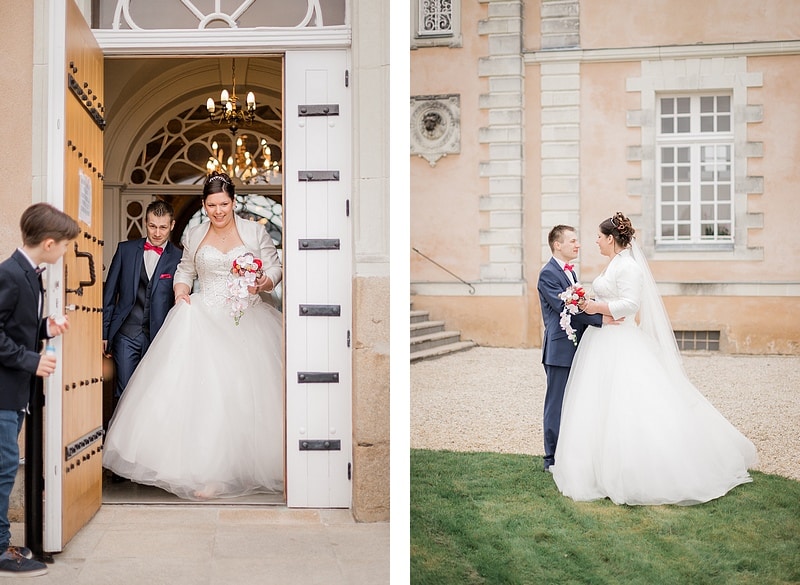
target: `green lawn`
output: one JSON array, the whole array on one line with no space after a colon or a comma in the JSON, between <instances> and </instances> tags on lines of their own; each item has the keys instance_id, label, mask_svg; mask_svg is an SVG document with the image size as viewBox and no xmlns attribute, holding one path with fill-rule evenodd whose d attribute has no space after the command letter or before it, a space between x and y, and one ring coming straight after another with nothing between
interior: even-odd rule
<instances>
[{"instance_id":1,"label":"green lawn","mask_svg":"<svg viewBox=\"0 0 800 585\"><path fill-rule=\"evenodd\" d=\"M647 584L651 585L746 584L760 585L800 583L800 482L753 471L754 482L738 487L720 499L702 505L686 507L674 506L631 507L614 505L609 500L579 503L560 495L550 475L542 471L542 457L488 453L458 453L442 451L411 450L411 583L415 585L484 584Z\"/></svg>"}]
</instances>

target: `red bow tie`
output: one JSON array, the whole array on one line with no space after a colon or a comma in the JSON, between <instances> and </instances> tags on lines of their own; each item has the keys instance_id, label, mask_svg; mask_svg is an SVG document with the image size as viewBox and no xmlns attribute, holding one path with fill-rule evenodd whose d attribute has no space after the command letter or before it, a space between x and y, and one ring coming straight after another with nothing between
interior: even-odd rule
<instances>
[{"instance_id":1,"label":"red bow tie","mask_svg":"<svg viewBox=\"0 0 800 585\"><path fill-rule=\"evenodd\" d=\"M564 266L564 270L567 271L572 271L574 267L574 265L566 263Z\"/></svg>"},{"instance_id":2,"label":"red bow tie","mask_svg":"<svg viewBox=\"0 0 800 585\"><path fill-rule=\"evenodd\" d=\"M163 254L163 247L157 246L152 245L150 242L146 241L144 244L144 250L146 251L150 250L153 251L159 255Z\"/></svg>"}]
</instances>

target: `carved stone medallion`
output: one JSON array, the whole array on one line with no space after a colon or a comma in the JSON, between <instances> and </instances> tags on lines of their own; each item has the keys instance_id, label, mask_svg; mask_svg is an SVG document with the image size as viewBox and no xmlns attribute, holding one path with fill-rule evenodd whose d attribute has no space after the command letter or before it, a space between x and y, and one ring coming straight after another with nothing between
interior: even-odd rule
<instances>
[{"instance_id":1,"label":"carved stone medallion","mask_svg":"<svg viewBox=\"0 0 800 585\"><path fill-rule=\"evenodd\" d=\"M412 96L411 101L411 118L410 122L411 136L411 154L424 158L434 167L438 159L446 155L460 152L460 96L456 94L446 95Z\"/></svg>"}]
</instances>

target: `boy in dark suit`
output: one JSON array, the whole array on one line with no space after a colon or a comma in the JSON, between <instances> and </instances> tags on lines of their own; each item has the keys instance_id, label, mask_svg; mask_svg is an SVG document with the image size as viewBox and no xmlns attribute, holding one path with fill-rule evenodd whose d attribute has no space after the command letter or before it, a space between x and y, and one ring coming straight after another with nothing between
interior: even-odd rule
<instances>
[{"instance_id":1,"label":"boy in dark suit","mask_svg":"<svg viewBox=\"0 0 800 585\"><path fill-rule=\"evenodd\" d=\"M0 263L0 552L0 576L32 576L46 574L46 564L33 559L31 551L25 547L10 546L10 523L8 517L9 498L13 487L19 464L18 436L34 389L34 376L49 377L56 369L56 357L40 354L42 340L62 334L70 326L66 318L43 318L43 291L40 264L57 262L65 253L69 244L81 233L78 224L66 214L46 203L38 203L27 208L22 215L20 223L23 245L14 252L10 258Z\"/></svg>"},{"instance_id":2,"label":"boy in dark suit","mask_svg":"<svg viewBox=\"0 0 800 585\"><path fill-rule=\"evenodd\" d=\"M103 304L103 343L105 355L114 358L117 382L114 395L115 403L120 398L132 375L164 321L167 314L174 304L173 276L183 253L168 240L175 224L173 207L163 200L156 200L148 205L145 214L147 237L120 243L112 260L105 284Z\"/></svg>"}]
</instances>

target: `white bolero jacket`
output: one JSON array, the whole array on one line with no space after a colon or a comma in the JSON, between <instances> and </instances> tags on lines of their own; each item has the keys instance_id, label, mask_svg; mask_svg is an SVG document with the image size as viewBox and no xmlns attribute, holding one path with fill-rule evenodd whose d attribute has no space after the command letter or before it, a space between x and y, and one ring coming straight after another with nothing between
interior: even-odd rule
<instances>
[{"instance_id":1,"label":"white bolero jacket","mask_svg":"<svg viewBox=\"0 0 800 585\"><path fill-rule=\"evenodd\" d=\"M263 225L234 215L237 231L245 247L258 258L262 260L264 274L269 277L275 287L282 280L282 266L276 249L268 232ZM183 254L175 273L173 286L180 284L186 284L191 290L197 275L195 264L195 256L200 245L210 228L211 222L205 222L191 228L185 232L182 238Z\"/></svg>"},{"instance_id":2,"label":"white bolero jacket","mask_svg":"<svg viewBox=\"0 0 800 585\"><path fill-rule=\"evenodd\" d=\"M632 257L630 249L626 249L617 254L609 263L604 272L597 278L593 284L594 293L602 300L607 302L610 312L615 319L634 316L638 311L641 303L643 279L641 270ZM626 319L626 323L634 321L631 319Z\"/></svg>"}]
</instances>

